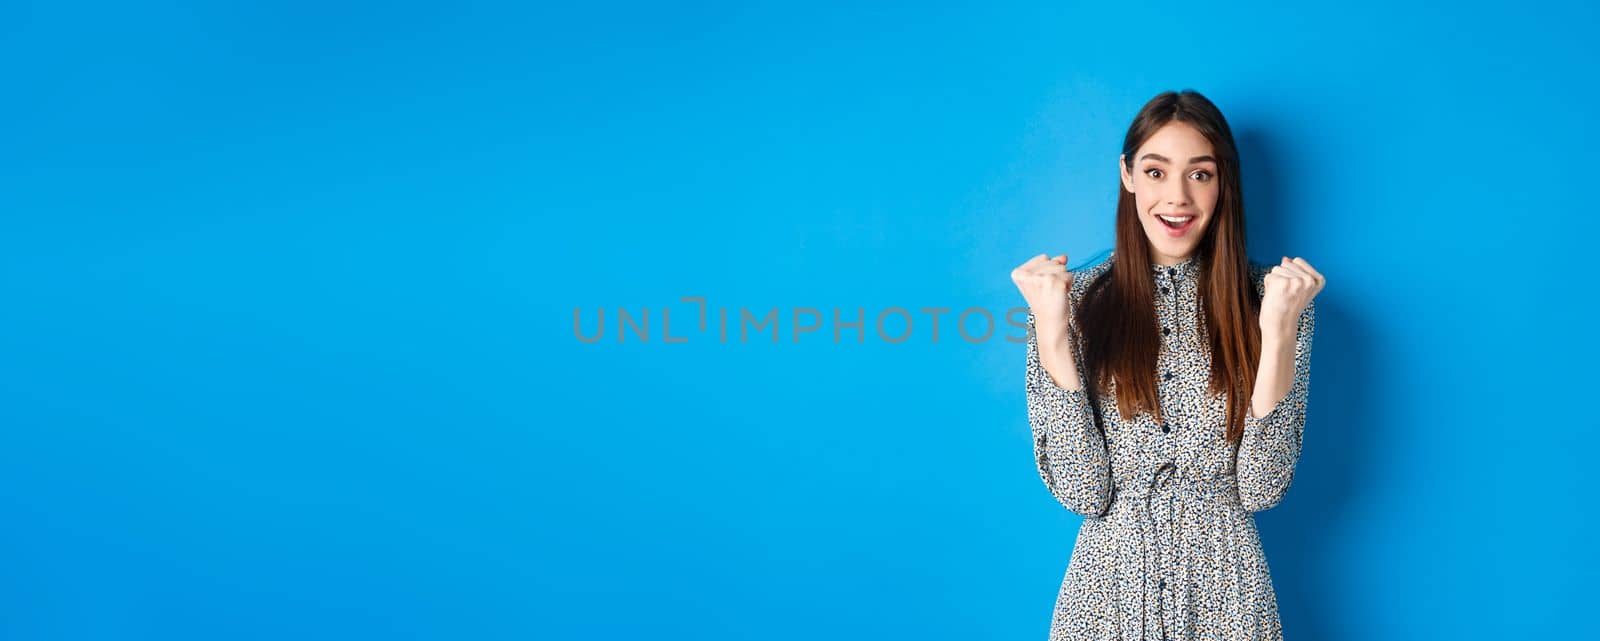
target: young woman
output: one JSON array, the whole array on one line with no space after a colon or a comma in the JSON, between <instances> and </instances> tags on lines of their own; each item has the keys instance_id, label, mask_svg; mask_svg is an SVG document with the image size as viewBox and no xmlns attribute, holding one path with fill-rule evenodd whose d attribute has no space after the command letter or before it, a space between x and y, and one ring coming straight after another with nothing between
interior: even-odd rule
<instances>
[{"instance_id":1,"label":"young woman","mask_svg":"<svg viewBox=\"0 0 1600 641\"><path fill-rule=\"evenodd\" d=\"M1165 92L1144 105L1124 138L1113 251L1100 263L1068 271L1065 255L1033 257L1011 275L1030 307L1026 367L1026 396L1038 473L1060 504L1084 517L1055 607L1049 639L1250 640L1282 638L1277 601L1252 513L1278 505L1291 483L1300 452L1306 411L1314 304L1326 280L1308 261L1286 257L1270 268L1248 260L1238 156L1228 125L1214 104L1195 91Z\"/></svg>"}]
</instances>

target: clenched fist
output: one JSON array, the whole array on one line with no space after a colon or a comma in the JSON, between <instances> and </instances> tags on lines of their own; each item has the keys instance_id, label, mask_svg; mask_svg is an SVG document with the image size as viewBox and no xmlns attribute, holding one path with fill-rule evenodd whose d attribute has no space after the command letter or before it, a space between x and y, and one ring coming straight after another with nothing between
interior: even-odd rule
<instances>
[{"instance_id":1,"label":"clenched fist","mask_svg":"<svg viewBox=\"0 0 1600 641\"><path fill-rule=\"evenodd\" d=\"M1041 339L1063 337L1068 324L1068 293L1073 283L1073 275L1066 267L1067 256L1063 254L1052 258L1043 253L1030 259L1012 271L1012 279L1025 299L1035 319L1035 330Z\"/></svg>"},{"instance_id":2,"label":"clenched fist","mask_svg":"<svg viewBox=\"0 0 1600 641\"><path fill-rule=\"evenodd\" d=\"M1297 257L1291 260L1286 257L1264 277L1264 291L1260 313L1260 326L1264 340L1294 341L1296 335L1299 318L1310 302L1325 286L1325 278L1304 259Z\"/></svg>"}]
</instances>

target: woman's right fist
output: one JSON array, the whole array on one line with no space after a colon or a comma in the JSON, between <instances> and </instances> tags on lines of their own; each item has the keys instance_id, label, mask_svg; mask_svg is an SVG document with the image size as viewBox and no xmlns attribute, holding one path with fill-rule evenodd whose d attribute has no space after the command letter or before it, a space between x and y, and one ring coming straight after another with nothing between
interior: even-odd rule
<instances>
[{"instance_id":1,"label":"woman's right fist","mask_svg":"<svg viewBox=\"0 0 1600 641\"><path fill-rule=\"evenodd\" d=\"M1030 259L1012 271L1012 279L1025 299L1035 319L1036 331L1047 329L1058 331L1067 326L1068 304L1068 294L1073 282L1073 275L1066 267L1067 256L1063 254L1052 258L1043 253Z\"/></svg>"}]
</instances>

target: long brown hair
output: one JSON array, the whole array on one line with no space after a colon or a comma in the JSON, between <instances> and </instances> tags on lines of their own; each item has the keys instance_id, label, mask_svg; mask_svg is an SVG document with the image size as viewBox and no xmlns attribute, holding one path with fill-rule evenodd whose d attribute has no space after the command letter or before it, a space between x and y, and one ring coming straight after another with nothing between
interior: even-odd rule
<instances>
[{"instance_id":1,"label":"long brown hair","mask_svg":"<svg viewBox=\"0 0 1600 641\"><path fill-rule=\"evenodd\" d=\"M1176 119L1193 127L1211 142L1218 167L1219 193L1213 217L1193 256L1200 275L1198 294L1202 331L1209 339L1212 353L1210 395L1227 392L1227 439L1238 444L1260 356L1259 303L1247 259L1243 204L1237 150L1228 124L1213 103L1197 92L1188 90L1158 94L1141 108L1123 139L1124 164L1131 173L1138 148L1161 127ZM1141 223L1134 195L1123 187L1120 175L1114 249L1111 267L1086 289L1075 315L1083 336L1087 376L1103 395L1114 380L1119 414L1129 418L1141 411L1150 411L1158 423L1165 422L1158 400L1155 378L1161 341L1155 309L1150 246Z\"/></svg>"}]
</instances>

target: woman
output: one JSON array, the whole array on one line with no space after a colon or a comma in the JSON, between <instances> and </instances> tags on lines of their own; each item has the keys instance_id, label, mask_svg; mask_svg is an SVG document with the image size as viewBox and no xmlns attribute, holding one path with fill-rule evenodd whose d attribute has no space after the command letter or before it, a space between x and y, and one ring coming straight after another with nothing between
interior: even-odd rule
<instances>
[{"instance_id":1,"label":"woman","mask_svg":"<svg viewBox=\"0 0 1600 641\"><path fill-rule=\"evenodd\" d=\"M1113 252L1101 263L1068 271L1065 256L1036 256L1014 270L1013 279L1029 305L1025 389L1039 475L1062 506L1084 517L1054 611L1050 639L1282 639L1277 601L1252 513L1277 505L1290 485L1300 453L1306 409L1314 304L1326 280L1307 260L1286 258L1271 268L1248 261L1237 151L1226 121L1213 104L1197 92L1165 92L1144 105L1127 133L1119 161L1121 180Z\"/></svg>"}]
</instances>

